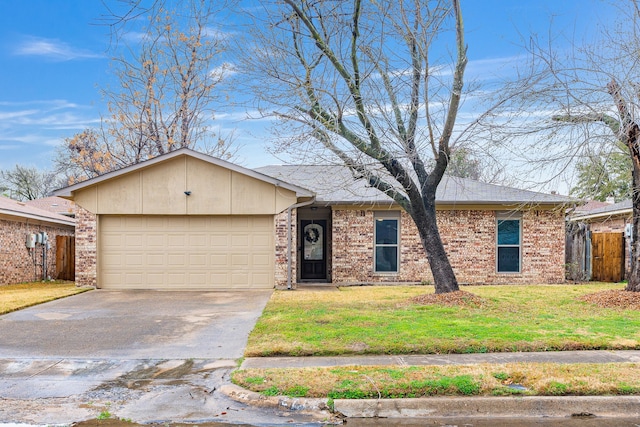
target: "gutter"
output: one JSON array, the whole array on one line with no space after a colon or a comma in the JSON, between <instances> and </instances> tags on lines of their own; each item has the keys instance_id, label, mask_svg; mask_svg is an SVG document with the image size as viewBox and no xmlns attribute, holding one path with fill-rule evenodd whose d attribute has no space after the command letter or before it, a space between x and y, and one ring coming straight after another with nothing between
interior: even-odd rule
<instances>
[{"instance_id":1,"label":"gutter","mask_svg":"<svg viewBox=\"0 0 640 427\"><path fill-rule=\"evenodd\" d=\"M593 219L602 218L608 218L613 216L624 215L632 215L634 209L630 208L624 208L622 209L612 210L610 211L576 216L570 219L570 221L577 221Z\"/></svg>"},{"instance_id":2,"label":"gutter","mask_svg":"<svg viewBox=\"0 0 640 427\"><path fill-rule=\"evenodd\" d=\"M5 209L0 209L0 215L4 215L12 217L29 219L52 224L67 225L65 226L75 227L76 225L75 221L68 219L62 219L54 218L42 215L24 212L15 210Z\"/></svg>"},{"instance_id":3,"label":"gutter","mask_svg":"<svg viewBox=\"0 0 640 427\"><path fill-rule=\"evenodd\" d=\"M294 204L287 208L287 289L290 290L292 289L292 258L291 254L292 250L292 210L301 207L308 206L316 201L316 197L314 194L311 199L311 200L304 202Z\"/></svg>"}]
</instances>

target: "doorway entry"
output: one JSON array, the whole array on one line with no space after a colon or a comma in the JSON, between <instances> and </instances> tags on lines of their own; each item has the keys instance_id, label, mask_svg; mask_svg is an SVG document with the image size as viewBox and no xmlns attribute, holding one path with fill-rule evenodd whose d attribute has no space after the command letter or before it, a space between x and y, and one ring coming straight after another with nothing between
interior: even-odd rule
<instances>
[{"instance_id":1,"label":"doorway entry","mask_svg":"<svg viewBox=\"0 0 640 427\"><path fill-rule=\"evenodd\" d=\"M299 231L298 236L299 245L298 256L300 268L299 271L299 280L310 282L326 282L330 281L330 274L331 230L330 209L325 208L309 209L301 209L299 213Z\"/></svg>"}]
</instances>

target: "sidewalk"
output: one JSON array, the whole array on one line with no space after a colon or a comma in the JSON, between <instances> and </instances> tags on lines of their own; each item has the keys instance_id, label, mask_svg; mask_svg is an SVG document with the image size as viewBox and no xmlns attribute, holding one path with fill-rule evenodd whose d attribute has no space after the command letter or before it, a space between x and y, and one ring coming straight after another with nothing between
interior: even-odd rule
<instances>
[{"instance_id":1,"label":"sidewalk","mask_svg":"<svg viewBox=\"0 0 640 427\"><path fill-rule=\"evenodd\" d=\"M640 418L640 396L506 396L500 397L439 397L404 399L337 399L332 403L337 414L351 418L367 418L371 417L394 418L480 417L493 419L502 417L529 418L601 417L606 418ZM432 355L293 357L249 357L244 360L239 368L303 368L360 365L384 365L407 366L432 365L499 364L523 362L572 364L579 363L640 363L640 350L618 351L596 350L590 351L539 352ZM266 397L258 393L251 392L234 385L226 385L222 391L233 399L258 406L286 407L292 410L320 411L324 410L324 399L297 399L285 397Z\"/></svg>"},{"instance_id":2,"label":"sidewalk","mask_svg":"<svg viewBox=\"0 0 640 427\"><path fill-rule=\"evenodd\" d=\"M640 363L640 350L594 350L590 351L534 352L500 353L455 354L423 355L373 356L366 355L360 356L301 357L251 357L245 358L241 366L242 369L256 368L291 368L345 366L351 365L372 366L377 365L384 366L388 365L405 366L440 365L458 365L488 363L493 364L499 364L523 362L536 363L560 363L564 364L583 363L618 363L633 362Z\"/></svg>"}]
</instances>

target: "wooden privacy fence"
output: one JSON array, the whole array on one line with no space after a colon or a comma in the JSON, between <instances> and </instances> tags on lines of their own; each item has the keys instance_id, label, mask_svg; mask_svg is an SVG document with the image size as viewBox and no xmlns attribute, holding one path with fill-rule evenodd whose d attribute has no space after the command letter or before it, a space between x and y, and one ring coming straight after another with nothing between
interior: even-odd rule
<instances>
[{"instance_id":1,"label":"wooden privacy fence","mask_svg":"<svg viewBox=\"0 0 640 427\"><path fill-rule=\"evenodd\" d=\"M624 277L625 253L625 244L624 233L591 233L592 257L592 273L591 280L595 281L616 282L622 281Z\"/></svg>"},{"instance_id":2,"label":"wooden privacy fence","mask_svg":"<svg viewBox=\"0 0 640 427\"><path fill-rule=\"evenodd\" d=\"M591 267L591 250L588 227L585 223L572 222L568 222L566 226L565 247L566 280L581 281L589 280Z\"/></svg>"},{"instance_id":3,"label":"wooden privacy fence","mask_svg":"<svg viewBox=\"0 0 640 427\"><path fill-rule=\"evenodd\" d=\"M75 236L56 236L56 279L61 280L66 280L75 281Z\"/></svg>"}]
</instances>

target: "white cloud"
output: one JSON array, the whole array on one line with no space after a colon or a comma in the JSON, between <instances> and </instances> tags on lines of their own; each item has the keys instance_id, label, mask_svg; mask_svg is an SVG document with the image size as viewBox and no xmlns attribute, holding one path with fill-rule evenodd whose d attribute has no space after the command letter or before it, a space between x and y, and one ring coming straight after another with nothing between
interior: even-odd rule
<instances>
[{"instance_id":1,"label":"white cloud","mask_svg":"<svg viewBox=\"0 0 640 427\"><path fill-rule=\"evenodd\" d=\"M237 67L233 63L225 62L220 65L212 69L209 73L212 78L218 80L229 77L237 73Z\"/></svg>"},{"instance_id":2,"label":"white cloud","mask_svg":"<svg viewBox=\"0 0 640 427\"><path fill-rule=\"evenodd\" d=\"M78 59L84 59L103 58L104 55L95 53L87 50L74 47L62 41L55 39L50 39L34 37L29 36L25 38L14 47L14 55L25 56L39 56L61 61L66 61Z\"/></svg>"}]
</instances>

